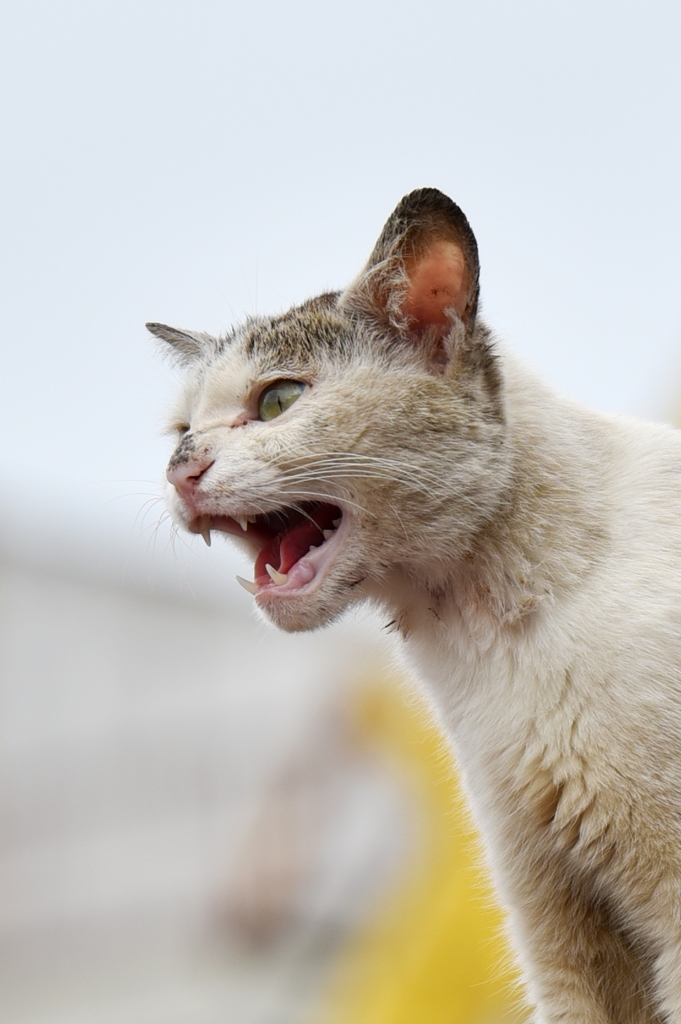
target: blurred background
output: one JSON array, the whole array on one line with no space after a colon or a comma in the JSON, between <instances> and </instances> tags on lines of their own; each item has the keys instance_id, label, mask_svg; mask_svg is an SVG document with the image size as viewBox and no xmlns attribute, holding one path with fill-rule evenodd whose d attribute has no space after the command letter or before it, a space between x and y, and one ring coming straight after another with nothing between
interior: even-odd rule
<instances>
[{"instance_id":1,"label":"blurred background","mask_svg":"<svg viewBox=\"0 0 681 1024\"><path fill-rule=\"evenodd\" d=\"M25 1L0 7L0 343L2 347L0 479L0 1018L4 1024L450 1024L520 1020L514 976L450 762L412 687L393 675L382 622L360 614L319 635L282 637L258 621L233 575L250 573L228 546L172 536L164 513L165 413L179 382L142 328L148 319L217 333L250 312L274 312L354 277L398 198L414 187L436 185L464 207L481 250L484 314L508 343L558 390L606 411L676 421L681 403L681 6L670 2L584 2L278 2Z\"/></svg>"}]
</instances>

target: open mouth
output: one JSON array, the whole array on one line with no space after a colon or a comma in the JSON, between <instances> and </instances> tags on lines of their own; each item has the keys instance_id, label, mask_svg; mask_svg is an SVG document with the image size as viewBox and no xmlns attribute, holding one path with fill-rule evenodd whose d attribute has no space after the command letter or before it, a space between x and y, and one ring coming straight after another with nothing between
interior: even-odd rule
<instances>
[{"instance_id":1,"label":"open mouth","mask_svg":"<svg viewBox=\"0 0 681 1024\"><path fill-rule=\"evenodd\" d=\"M342 525L343 513L339 507L331 504L315 502L301 504L293 508L285 508L265 514L237 518L206 515L197 517L189 526L192 532L201 533L209 545L211 529L245 538L259 549L254 565L254 582L236 578L251 594L260 595L263 591L285 593L296 592L320 579L333 558L339 529Z\"/></svg>"}]
</instances>

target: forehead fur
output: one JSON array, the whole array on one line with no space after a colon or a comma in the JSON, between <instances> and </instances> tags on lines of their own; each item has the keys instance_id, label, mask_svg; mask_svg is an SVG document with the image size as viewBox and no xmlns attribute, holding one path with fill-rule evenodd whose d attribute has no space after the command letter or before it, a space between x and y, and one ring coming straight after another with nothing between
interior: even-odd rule
<instances>
[{"instance_id":1,"label":"forehead fur","mask_svg":"<svg viewBox=\"0 0 681 1024\"><path fill-rule=\"evenodd\" d=\"M240 345L247 356L259 365L262 372L276 371L281 367L304 367L311 364L318 365L330 358L347 357L356 345L351 321L338 308L339 293L328 293L312 299L278 316L248 320L241 329L239 339Z\"/></svg>"}]
</instances>

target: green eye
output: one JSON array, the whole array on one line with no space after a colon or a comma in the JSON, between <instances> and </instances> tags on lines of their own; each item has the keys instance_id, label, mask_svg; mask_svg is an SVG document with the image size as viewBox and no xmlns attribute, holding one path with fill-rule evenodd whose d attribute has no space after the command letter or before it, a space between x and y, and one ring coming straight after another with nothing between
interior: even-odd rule
<instances>
[{"instance_id":1,"label":"green eye","mask_svg":"<svg viewBox=\"0 0 681 1024\"><path fill-rule=\"evenodd\" d=\"M264 421L269 421L279 416L295 402L305 389L306 385L302 382L286 380L276 382L265 389L260 397L258 407L259 418Z\"/></svg>"}]
</instances>

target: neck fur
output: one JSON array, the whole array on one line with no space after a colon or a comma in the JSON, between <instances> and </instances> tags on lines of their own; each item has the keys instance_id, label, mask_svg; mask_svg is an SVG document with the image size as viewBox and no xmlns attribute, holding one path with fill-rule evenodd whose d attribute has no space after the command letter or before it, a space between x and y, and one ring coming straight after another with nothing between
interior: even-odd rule
<instances>
[{"instance_id":1,"label":"neck fur","mask_svg":"<svg viewBox=\"0 0 681 1024\"><path fill-rule=\"evenodd\" d=\"M506 358L509 483L500 495L496 512L473 536L466 552L454 560L437 582L412 570L398 569L374 596L390 611L403 635L408 636L426 608L425 621L450 623L455 616L471 637L483 638L522 629L540 607L569 593L603 557L608 545L607 520L602 498L603 419L559 398L522 368L518 373Z\"/></svg>"}]
</instances>

